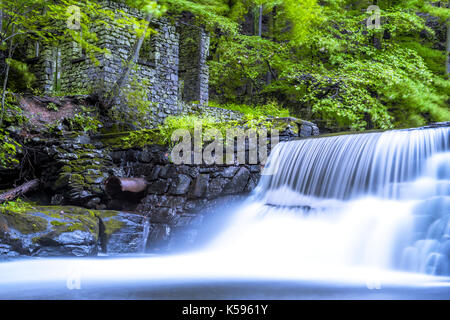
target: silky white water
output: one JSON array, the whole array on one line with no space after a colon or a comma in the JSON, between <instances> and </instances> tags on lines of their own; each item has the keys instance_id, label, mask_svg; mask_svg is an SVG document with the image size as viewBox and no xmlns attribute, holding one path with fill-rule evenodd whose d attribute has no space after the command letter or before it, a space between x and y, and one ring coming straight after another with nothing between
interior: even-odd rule
<instances>
[{"instance_id":1,"label":"silky white water","mask_svg":"<svg viewBox=\"0 0 450 320\"><path fill-rule=\"evenodd\" d=\"M261 180L255 191L236 211L232 220L214 240L200 250L177 255L107 259L55 259L21 260L0 264L0 289L13 285L57 281L66 282L74 273L84 281L155 281L197 279L272 279L321 281L330 282L431 286L449 286L450 262L450 127L415 129L310 139L281 143L273 150Z\"/></svg>"}]
</instances>

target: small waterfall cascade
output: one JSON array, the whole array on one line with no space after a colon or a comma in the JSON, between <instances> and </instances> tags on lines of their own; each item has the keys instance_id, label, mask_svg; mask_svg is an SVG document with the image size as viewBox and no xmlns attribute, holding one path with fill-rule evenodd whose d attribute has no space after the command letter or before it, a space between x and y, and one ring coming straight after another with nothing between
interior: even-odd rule
<instances>
[{"instance_id":1,"label":"small waterfall cascade","mask_svg":"<svg viewBox=\"0 0 450 320\"><path fill-rule=\"evenodd\" d=\"M233 228L214 244L233 251L237 247L229 244L231 239L238 243L241 251L260 249L273 253L281 259L287 256L298 264L365 266L440 275L450 275L450 127L439 127L388 131L380 133L367 133L317 138L281 143L272 151L261 180L253 196L253 209L239 215L235 224L241 226ZM248 221L248 226L242 227L243 221Z\"/></svg>"},{"instance_id":2,"label":"small waterfall cascade","mask_svg":"<svg viewBox=\"0 0 450 320\"><path fill-rule=\"evenodd\" d=\"M142 244L142 252L145 253L147 245L150 229L150 221L148 217L144 217L143 223L144 227L143 226Z\"/></svg>"},{"instance_id":3,"label":"small waterfall cascade","mask_svg":"<svg viewBox=\"0 0 450 320\"><path fill-rule=\"evenodd\" d=\"M269 159L268 168L269 174L262 180L260 191L270 191L284 186L303 195L331 199L350 199L363 195L374 195L386 198L395 198L402 197L401 190L404 184L412 181L423 174L428 174L424 169L430 157L438 153L450 152L450 130L448 126L438 128L398 130L379 133L370 133L338 136L295 141L279 144Z\"/></svg>"}]
</instances>

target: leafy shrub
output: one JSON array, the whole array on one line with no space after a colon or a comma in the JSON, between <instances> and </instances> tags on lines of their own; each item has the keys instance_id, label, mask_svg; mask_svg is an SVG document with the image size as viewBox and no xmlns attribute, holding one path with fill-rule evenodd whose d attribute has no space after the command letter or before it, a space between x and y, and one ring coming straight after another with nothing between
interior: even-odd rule
<instances>
[{"instance_id":1,"label":"leafy shrub","mask_svg":"<svg viewBox=\"0 0 450 320\"><path fill-rule=\"evenodd\" d=\"M279 104L274 100L264 105L254 105L254 106L242 104L230 103L224 104L220 104L216 102L210 101L209 104L210 106L225 109L231 110L243 113L244 115L252 118L261 117L289 117L290 115L289 110L285 108L279 106Z\"/></svg>"},{"instance_id":2,"label":"leafy shrub","mask_svg":"<svg viewBox=\"0 0 450 320\"><path fill-rule=\"evenodd\" d=\"M17 154L21 146L20 144L10 137L8 133L1 129L0 130L0 167L6 168L10 168L18 164L20 162L16 158L16 154Z\"/></svg>"}]
</instances>

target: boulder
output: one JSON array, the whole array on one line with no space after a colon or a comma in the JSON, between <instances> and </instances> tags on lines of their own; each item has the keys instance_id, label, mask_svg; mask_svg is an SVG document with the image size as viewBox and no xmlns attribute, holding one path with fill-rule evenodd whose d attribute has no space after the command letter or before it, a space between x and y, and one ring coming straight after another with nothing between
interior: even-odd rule
<instances>
[{"instance_id":1,"label":"boulder","mask_svg":"<svg viewBox=\"0 0 450 320\"><path fill-rule=\"evenodd\" d=\"M217 197L221 195L224 188L228 183L231 180L224 178L220 177L216 177L215 179L214 177L208 187L207 196L209 198L213 198Z\"/></svg>"},{"instance_id":2,"label":"boulder","mask_svg":"<svg viewBox=\"0 0 450 320\"><path fill-rule=\"evenodd\" d=\"M190 190L189 195L190 198L200 198L205 196L207 192L209 184L210 175L208 174L199 174Z\"/></svg>"},{"instance_id":3,"label":"boulder","mask_svg":"<svg viewBox=\"0 0 450 320\"><path fill-rule=\"evenodd\" d=\"M169 193L175 195L182 195L187 193L189 189L189 187L191 183L191 179L189 176L182 174L178 174L174 180L174 182L169 190Z\"/></svg>"},{"instance_id":4,"label":"boulder","mask_svg":"<svg viewBox=\"0 0 450 320\"><path fill-rule=\"evenodd\" d=\"M232 179L231 181L226 184L223 190L224 195L225 194L231 194L242 193L245 189L249 180L250 174L249 170L242 166Z\"/></svg>"},{"instance_id":5,"label":"boulder","mask_svg":"<svg viewBox=\"0 0 450 320\"><path fill-rule=\"evenodd\" d=\"M144 217L145 216L130 213L113 211L99 211L98 213L101 220L101 224L102 234L100 240L102 251L109 254L130 253L139 253L143 252L146 240L148 224L148 218Z\"/></svg>"},{"instance_id":6,"label":"boulder","mask_svg":"<svg viewBox=\"0 0 450 320\"><path fill-rule=\"evenodd\" d=\"M76 207L44 206L39 206L35 207L29 206L18 208L5 206L0 212L0 245L2 245L0 252L0 256L22 255L29 256L91 256L97 254L97 245L99 232L97 215L89 210Z\"/></svg>"},{"instance_id":7,"label":"boulder","mask_svg":"<svg viewBox=\"0 0 450 320\"><path fill-rule=\"evenodd\" d=\"M149 227L149 231L146 243L145 252L152 252L164 250L166 249L171 236L171 228L168 224L163 224L151 223Z\"/></svg>"},{"instance_id":8,"label":"boulder","mask_svg":"<svg viewBox=\"0 0 450 320\"><path fill-rule=\"evenodd\" d=\"M32 206L28 205L18 208L5 206L0 211L0 259L21 256L43 256L47 257L66 256L96 256L100 250L109 254L143 252L148 233L148 218L137 214L107 210L90 210L83 208L71 206Z\"/></svg>"}]
</instances>

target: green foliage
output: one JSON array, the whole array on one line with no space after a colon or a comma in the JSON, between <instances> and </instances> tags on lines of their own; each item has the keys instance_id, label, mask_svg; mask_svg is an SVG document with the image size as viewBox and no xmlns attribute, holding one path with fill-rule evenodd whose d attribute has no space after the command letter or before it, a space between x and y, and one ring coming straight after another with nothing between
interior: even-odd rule
<instances>
[{"instance_id":1,"label":"green foliage","mask_svg":"<svg viewBox=\"0 0 450 320\"><path fill-rule=\"evenodd\" d=\"M0 167L5 168L9 168L13 167L19 163L19 162L16 158L17 153L20 151L21 145L16 141L10 137L8 133L1 129L0 130Z\"/></svg>"},{"instance_id":2,"label":"green foliage","mask_svg":"<svg viewBox=\"0 0 450 320\"><path fill-rule=\"evenodd\" d=\"M25 88L30 88L36 79L35 75L30 71L28 66L26 63L10 58L5 58L5 62L10 65L12 73L15 72L15 80L12 86L9 87L12 89L19 90Z\"/></svg>"},{"instance_id":3,"label":"green foliage","mask_svg":"<svg viewBox=\"0 0 450 320\"><path fill-rule=\"evenodd\" d=\"M433 30L424 24L427 16L416 12L427 12L439 17L444 22L450 10L446 8L431 6L425 1L378 1L381 11L381 29L367 29L366 20L370 15L366 10L372 1L337 0L313 1L280 1L259 1L265 6L265 15L271 15L272 23L268 25L269 30L263 37L235 34L223 34L214 43L213 58L210 63L211 85L214 99L224 102L260 104L268 99L276 98L284 106L288 107L295 116L322 122L331 127L357 130L424 125L428 122L450 120L450 112L448 108L450 83L445 77L445 52L434 48L438 40ZM306 16L310 17L308 21L301 22Z\"/></svg>"},{"instance_id":4,"label":"green foliage","mask_svg":"<svg viewBox=\"0 0 450 320\"><path fill-rule=\"evenodd\" d=\"M253 117L251 118L262 117L266 118L269 117L290 117L289 110L281 107L279 105L276 101L272 101L266 104L262 105L250 105L230 103L222 104L213 101L209 101L209 106L214 107L236 111L241 113L246 117Z\"/></svg>"},{"instance_id":5,"label":"green foliage","mask_svg":"<svg viewBox=\"0 0 450 320\"><path fill-rule=\"evenodd\" d=\"M93 132L97 132L100 127L101 129L101 122L97 119L97 115L95 114L95 110L84 107L82 107L82 112L75 114L72 118L68 118L69 125L70 129L76 131Z\"/></svg>"},{"instance_id":6,"label":"green foliage","mask_svg":"<svg viewBox=\"0 0 450 320\"><path fill-rule=\"evenodd\" d=\"M313 33L313 29L319 25L323 19L321 7L317 4L317 0L304 0L300 1L296 0L283 0L282 3L285 15L292 26L290 40L294 43L300 44L304 42L311 33Z\"/></svg>"},{"instance_id":7,"label":"green foliage","mask_svg":"<svg viewBox=\"0 0 450 320\"><path fill-rule=\"evenodd\" d=\"M119 145L123 148L127 148L142 147L147 145L156 144L164 144L166 141L161 140L161 136L158 130L147 129L139 130L128 132L128 134L120 138Z\"/></svg>"},{"instance_id":8,"label":"green foliage","mask_svg":"<svg viewBox=\"0 0 450 320\"><path fill-rule=\"evenodd\" d=\"M51 111L58 111L58 107L57 105L53 103L50 103L46 105L46 108Z\"/></svg>"},{"instance_id":9,"label":"green foliage","mask_svg":"<svg viewBox=\"0 0 450 320\"><path fill-rule=\"evenodd\" d=\"M27 120L23 115L23 111L22 110L18 105L16 97L13 93L9 92L7 92L5 98L5 109L3 117L3 119L6 123L14 125L21 125L28 121Z\"/></svg>"},{"instance_id":10,"label":"green foliage","mask_svg":"<svg viewBox=\"0 0 450 320\"><path fill-rule=\"evenodd\" d=\"M25 202L21 199L19 198L14 201L7 201L1 204L0 205L0 213L7 213L5 214L12 213L24 213L28 211L33 208L28 202Z\"/></svg>"},{"instance_id":11,"label":"green foliage","mask_svg":"<svg viewBox=\"0 0 450 320\"><path fill-rule=\"evenodd\" d=\"M189 12L193 14L198 23L206 26L209 30L213 31L217 28L230 33L236 33L238 30L238 25L234 19L241 16L240 12L247 10L247 5L243 3L250 1L220 0L160 0L159 2L168 8L168 11L173 14L181 14L184 12Z\"/></svg>"},{"instance_id":12,"label":"green foliage","mask_svg":"<svg viewBox=\"0 0 450 320\"><path fill-rule=\"evenodd\" d=\"M208 141L211 137L208 136L208 130L218 130L224 138L226 136L227 130L231 130L235 128L240 128L245 130L252 129L258 133L262 130L270 130L274 124L270 119L281 117L289 117L289 110L279 107L277 103L273 102L263 105L252 106L240 104L233 104L231 103L223 105L214 102L210 102L210 106L236 111L242 113L242 120L225 120L202 114L194 114L179 116L171 116L165 119L164 123L158 127L159 133L161 143L170 145L174 142L170 139L176 130L186 130L193 138L195 134L195 130L202 130L202 142Z\"/></svg>"},{"instance_id":13,"label":"green foliage","mask_svg":"<svg viewBox=\"0 0 450 320\"><path fill-rule=\"evenodd\" d=\"M148 128L152 126L152 119L157 108L157 105L149 100L148 91L150 87L150 83L148 79L141 79L137 76L133 76L128 87L122 89L122 92L124 99L128 103L112 108L109 112L111 118L119 121L133 124L138 130Z\"/></svg>"},{"instance_id":14,"label":"green foliage","mask_svg":"<svg viewBox=\"0 0 450 320\"><path fill-rule=\"evenodd\" d=\"M177 130L185 130L189 132L192 138L194 136L195 130L202 130L202 140L208 139L207 135L207 130L212 129L219 130L223 136L225 136L226 130L234 127L239 123L236 121L219 121L211 116L201 115L185 115L183 116L170 116L166 118L163 124L158 127L161 138L162 143L172 145L173 143L171 139L173 133Z\"/></svg>"}]
</instances>

